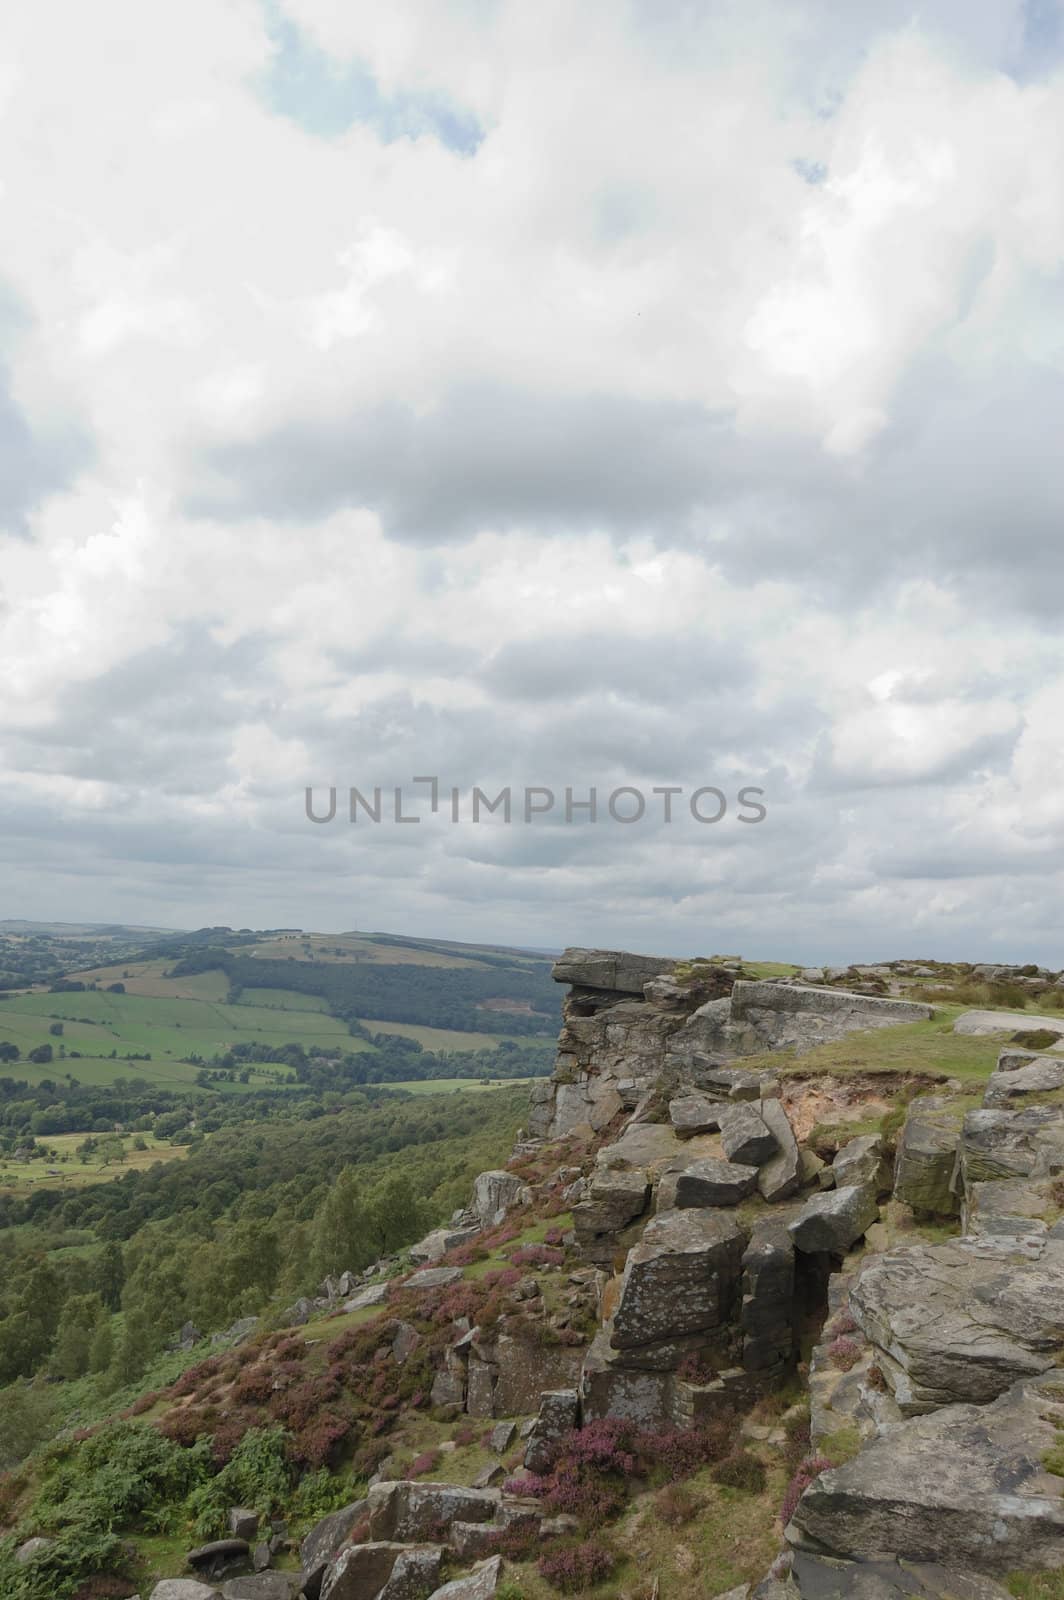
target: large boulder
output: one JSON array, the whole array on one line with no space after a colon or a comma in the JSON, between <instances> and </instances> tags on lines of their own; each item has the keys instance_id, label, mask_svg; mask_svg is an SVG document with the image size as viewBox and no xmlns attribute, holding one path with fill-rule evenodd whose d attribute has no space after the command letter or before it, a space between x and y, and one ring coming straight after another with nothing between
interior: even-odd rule
<instances>
[{"instance_id":1,"label":"large boulder","mask_svg":"<svg viewBox=\"0 0 1064 1600\"><path fill-rule=\"evenodd\" d=\"M730 1318L736 1296L746 1238L731 1214L715 1210L686 1209L669 1211L650 1220L639 1243L629 1251L621 1283L619 1301L612 1320L611 1344L619 1350L715 1329Z\"/></svg>"},{"instance_id":2,"label":"large boulder","mask_svg":"<svg viewBox=\"0 0 1064 1600\"><path fill-rule=\"evenodd\" d=\"M372 1541L347 1546L338 1554L325 1573L320 1592L321 1600L376 1600L390 1576L398 1558L405 1548L397 1542Z\"/></svg>"},{"instance_id":3,"label":"large boulder","mask_svg":"<svg viewBox=\"0 0 1064 1600\"><path fill-rule=\"evenodd\" d=\"M233 1578L223 1583L221 1589L222 1600L295 1600L301 1589L300 1574L293 1572L264 1571Z\"/></svg>"},{"instance_id":4,"label":"large boulder","mask_svg":"<svg viewBox=\"0 0 1064 1600\"><path fill-rule=\"evenodd\" d=\"M335 1555L346 1541L353 1527L367 1509L367 1501L361 1500L331 1513L317 1523L300 1543L300 1557L302 1569L302 1588L308 1600L318 1600L325 1570Z\"/></svg>"},{"instance_id":5,"label":"large boulder","mask_svg":"<svg viewBox=\"0 0 1064 1600\"><path fill-rule=\"evenodd\" d=\"M928 1097L916 1100L910 1105L897 1150L893 1193L896 1199L908 1205L919 1215L955 1216L959 1209L959 1199L954 1187L954 1173L964 1114L963 1109L945 1097Z\"/></svg>"},{"instance_id":6,"label":"large boulder","mask_svg":"<svg viewBox=\"0 0 1064 1600\"><path fill-rule=\"evenodd\" d=\"M705 1208L735 1206L757 1188L758 1170L756 1166L742 1165L719 1159L707 1158L692 1163L678 1172L663 1178L659 1192L658 1209L666 1210L664 1201L670 1197L673 1205L682 1208Z\"/></svg>"},{"instance_id":7,"label":"large boulder","mask_svg":"<svg viewBox=\"0 0 1064 1600\"><path fill-rule=\"evenodd\" d=\"M833 1164L835 1187L863 1184L871 1186L878 1195L891 1189L891 1171L884 1154L882 1137L876 1134L857 1136L848 1141L836 1154Z\"/></svg>"},{"instance_id":8,"label":"large boulder","mask_svg":"<svg viewBox=\"0 0 1064 1600\"><path fill-rule=\"evenodd\" d=\"M451 1484L400 1480L378 1484L370 1488L367 1500L371 1535L375 1541L420 1542L433 1539L454 1521L483 1522L492 1520L498 1508L500 1496L497 1489L478 1490Z\"/></svg>"},{"instance_id":9,"label":"large boulder","mask_svg":"<svg viewBox=\"0 0 1064 1600\"><path fill-rule=\"evenodd\" d=\"M416 1244L411 1246L408 1251L411 1260L417 1263L434 1264L450 1251L474 1239L480 1231L479 1224L467 1227L441 1228L432 1231Z\"/></svg>"},{"instance_id":10,"label":"large boulder","mask_svg":"<svg viewBox=\"0 0 1064 1600\"><path fill-rule=\"evenodd\" d=\"M218 1600L219 1590L201 1581L181 1578L162 1579L152 1588L149 1600Z\"/></svg>"},{"instance_id":11,"label":"large boulder","mask_svg":"<svg viewBox=\"0 0 1064 1600\"><path fill-rule=\"evenodd\" d=\"M381 1283L371 1284L355 1292L343 1305L343 1312L348 1313L382 1305L388 1297L390 1290L390 1284L386 1281Z\"/></svg>"},{"instance_id":12,"label":"large boulder","mask_svg":"<svg viewBox=\"0 0 1064 1600\"><path fill-rule=\"evenodd\" d=\"M991 1574L1060 1569L1064 1564L1064 1502L1061 1479L1048 1473L1041 1458L1059 1445L1064 1419L1064 1388L1058 1376L1049 1375L1019 1383L988 1405L951 1405L898 1426L869 1444L848 1463L820 1474L802 1496L787 1531L788 1540L800 1548L860 1561L940 1562Z\"/></svg>"},{"instance_id":13,"label":"large boulder","mask_svg":"<svg viewBox=\"0 0 1064 1600\"><path fill-rule=\"evenodd\" d=\"M514 1174L501 1170L493 1170L479 1174L474 1183L472 1207L480 1224L487 1228L502 1220L510 1209L526 1205L532 1200L531 1191L526 1183Z\"/></svg>"},{"instance_id":14,"label":"large boulder","mask_svg":"<svg viewBox=\"0 0 1064 1600\"><path fill-rule=\"evenodd\" d=\"M572 1208L573 1226L578 1242L587 1243L602 1235L611 1235L619 1232L645 1209L650 1193L650 1187L645 1172L639 1169L614 1170L598 1168L593 1173L587 1187L587 1199Z\"/></svg>"},{"instance_id":15,"label":"large boulder","mask_svg":"<svg viewBox=\"0 0 1064 1600\"><path fill-rule=\"evenodd\" d=\"M579 1394L576 1388L545 1392L541 1397L539 1412L526 1449L524 1463L529 1470L539 1473L547 1471L553 1458L554 1449L560 1439L577 1426L579 1421Z\"/></svg>"},{"instance_id":16,"label":"large boulder","mask_svg":"<svg viewBox=\"0 0 1064 1600\"><path fill-rule=\"evenodd\" d=\"M426 1600L438 1589L444 1552L440 1546L428 1544L417 1546L407 1546L397 1558L387 1582L380 1594L379 1600Z\"/></svg>"},{"instance_id":17,"label":"large boulder","mask_svg":"<svg viewBox=\"0 0 1064 1600\"><path fill-rule=\"evenodd\" d=\"M491 1600L496 1593L502 1578L502 1559L498 1556L493 1556L475 1566L468 1575L451 1581L435 1591L429 1600Z\"/></svg>"},{"instance_id":18,"label":"large boulder","mask_svg":"<svg viewBox=\"0 0 1064 1600\"><path fill-rule=\"evenodd\" d=\"M814 1194L807 1200L789 1226L795 1248L805 1253L826 1253L843 1256L878 1218L878 1207L874 1190L867 1185L851 1185Z\"/></svg>"},{"instance_id":19,"label":"large boulder","mask_svg":"<svg viewBox=\"0 0 1064 1600\"><path fill-rule=\"evenodd\" d=\"M720 1137L725 1156L730 1162L758 1167L775 1154L778 1148L777 1141L759 1112L752 1103L742 1102L722 1110L720 1121Z\"/></svg>"},{"instance_id":20,"label":"large boulder","mask_svg":"<svg viewBox=\"0 0 1064 1600\"><path fill-rule=\"evenodd\" d=\"M776 1203L788 1198L800 1188L803 1178L802 1155L785 1109L779 1099L768 1098L761 1101L759 1109L763 1121L776 1142L776 1150L760 1168L757 1181L760 1193L767 1202Z\"/></svg>"},{"instance_id":21,"label":"large boulder","mask_svg":"<svg viewBox=\"0 0 1064 1600\"><path fill-rule=\"evenodd\" d=\"M897 1248L871 1258L862 1268L850 1292L850 1311L881 1354L880 1365L903 1412L912 1415L954 1402L990 1402L1019 1379L1047 1371L1064 1351L1064 1241L1040 1239L1037 1259L1007 1239L987 1238Z\"/></svg>"}]
</instances>

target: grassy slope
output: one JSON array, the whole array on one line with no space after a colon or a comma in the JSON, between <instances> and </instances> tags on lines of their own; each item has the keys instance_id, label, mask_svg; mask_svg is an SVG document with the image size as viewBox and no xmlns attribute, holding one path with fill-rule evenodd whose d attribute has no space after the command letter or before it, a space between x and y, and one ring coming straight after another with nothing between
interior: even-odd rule
<instances>
[{"instance_id":1,"label":"grassy slope","mask_svg":"<svg viewBox=\"0 0 1064 1600\"><path fill-rule=\"evenodd\" d=\"M744 1058L741 1065L809 1075L819 1072L841 1075L856 1073L924 1073L942 1075L973 1083L983 1082L992 1071L1005 1036L974 1037L952 1033L953 1022L963 1007L939 1007L933 1020L851 1034L798 1055L785 1050Z\"/></svg>"}]
</instances>

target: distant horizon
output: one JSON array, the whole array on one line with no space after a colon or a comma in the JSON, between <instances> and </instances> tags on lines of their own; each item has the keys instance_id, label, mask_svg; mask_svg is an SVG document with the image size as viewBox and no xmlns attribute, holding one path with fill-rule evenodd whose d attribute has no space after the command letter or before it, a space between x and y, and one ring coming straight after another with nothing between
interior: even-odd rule
<instances>
[{"instance_id":1,"label":"distant horizon","mask_svg":"<svg viewBox=\"0 0 1064 1600\"><path fill-rule=\"evenodd\" d=\"M548 948L509 938L490 937L458 938L451 934L378 928L329 927L275 923L225 923L212 920L183 927L128 923L116 919L72 921L18 917L0 918L0 929L18 924L41 927L81 928L94 931L110 928L177 935L194 933L206 928L219 927L237 933L244 929L254 933L285 931L316 936L360 936L393 938L470 947L512 949L553 961L567 948L606 949L671 959L735 955L752 962L780 963L813 968L837 966L889 964L900 961L966 962L973 965L984 963L1019 966L1033 963L1053 971L1064 971L1064 961L1060 965L1024 952L1012 956L981 952L946 956L925 950L893 955L827 956L816 959L750 949L696 948L688 946L666 949L628 943L610 943L568 940Z\"/></svg>"}]
</instances>

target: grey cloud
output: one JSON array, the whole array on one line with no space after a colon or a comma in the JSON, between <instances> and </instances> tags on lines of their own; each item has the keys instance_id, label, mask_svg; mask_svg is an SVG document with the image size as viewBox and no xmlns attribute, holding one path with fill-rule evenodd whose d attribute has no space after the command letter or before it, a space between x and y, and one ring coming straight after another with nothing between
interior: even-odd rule
<instances>
[{"instance_id":1,"label":"grey cloud","mask_svg":"<svg viewBox=\"0 0 1064 1600\"><path fill-rule=\"evenodd\" d=\"M346 506L366 506L379 513L392 537L432 543L468 537L483 527L507 529L528 524L562 530L602 526L630 530L671 524L682 530L706 496L716 462L724 472L723 449L729 425L694 405L640 402L603 394L572 397L488 384L455 386L427 416L396 402L313 425L296 420L251 443L202 443L192 462L199 481L186 503L193 514L302 520L322 518Z\"/></svg>"}]
</instances>

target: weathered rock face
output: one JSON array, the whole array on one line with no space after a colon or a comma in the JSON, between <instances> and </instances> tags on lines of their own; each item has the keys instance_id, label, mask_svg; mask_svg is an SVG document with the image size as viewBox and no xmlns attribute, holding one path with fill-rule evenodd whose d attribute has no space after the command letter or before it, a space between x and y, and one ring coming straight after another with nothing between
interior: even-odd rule
<instances>
[{"instance_id":1,"label":"weathered rock face","mask_svg":"<svg viewBox=\"0 0 1064 1600\"><path fill-rule=\"evenodd\" d=\"M730 1214L712 1210L676 1210L651 1219L639 1244L630 1250L622 1279L620 1298L612 1323L611 1345L619 1350L716 1330L729 1319L735 1301L746 1238Z\"/></svg>"},{"instance_id":2,"label":"weathered rock face","mask_svg":"<svg viewBox=\"0 0 1064 1600\"><path fill-rule=\"evenodd\" d=\"M964 1118L957 1159L960 1186L966 1191L976 1183L1015 1178L1042 1177L1064 1170L1064 1105L1045 1106L1033 1105L1017 1110L990 1109L971 1111Z\"/></svg>"},{"instance_id":3,"label":"weathered rock face","mask_svg":"<svg viewBox=\"0 0 1064 1600\"><path fill-rule=\"evenodd\" d=\"M847 1464L821 1474L802 1497L786 1536L799 1547L861 1561L941 1562L990 1574L1064 1566L1064 1503L1060 1480L1045 1470L1040 1457L1059 1441L1058 1425L1064 1424L1064 1386L1056 1375L1021 1381L987 1406L956 1405L913 1419L871 1443Z\"/></svg>"},{"instance_id":4,"label":"weathered rock face","mask_svg":"<svg viewBox=\"0 0 1064 1600\"><path fill-rule=\"evenodd\" d=\"M959 1209L959 1198L954 1186L954 1173L963 1120L963 1110L944 1097L928 1097L915 1100L909 1109L897 1151L894 1185L894 1197L910 1206L919 1215L955 1216Z\"/></svg>"},{"instance_id":5,"label":"weathered rock face","mask_svg":"<svg viewBox=\"0 0 1064 1600\"><path fill-rule=\"evenodd\" d=\"M910 1415L958 1402L986 1403L1020 1379L1048 1370L1064 1350L1064 1241L1041 1240L1037 1259L1003 1241L963 1239L937 1245L905 1247L872 1257L859 1273L850 1294L850 1308L861 1329L879 1350L881 1367L903 1412Z\"/></svg>"},{"instance_id":6,"label":"weathered rock face","mask_svg":"<svg viewBox=\"0 0 1064 1600\"><path fill-rule=\"evenodd\" d=\"M780 1376L791 1363L795 1345L794 1308L794 1246L783 1220L766 1219L756 1224L742 1258L742 1293L740 1321L743 1332L742 1362L746 1372Z\"/></svg>"},{"instance_id":7,"label":"weathered rock face","mask_svg":"<svg viewBox=\"0 0 1064 1600\"><path fill-rule=\"evenodd\" d=\"M817 1193L809 1199L789 1226L795 1247L805 1253L825 1253L843 1256L878 1218L878 1207L874 1191L868 1185L853 1185Z\"/></svg>"}]
</instances>

